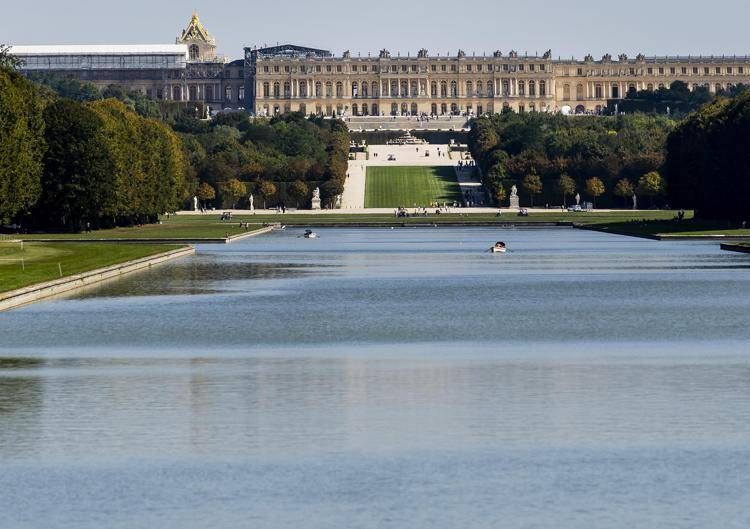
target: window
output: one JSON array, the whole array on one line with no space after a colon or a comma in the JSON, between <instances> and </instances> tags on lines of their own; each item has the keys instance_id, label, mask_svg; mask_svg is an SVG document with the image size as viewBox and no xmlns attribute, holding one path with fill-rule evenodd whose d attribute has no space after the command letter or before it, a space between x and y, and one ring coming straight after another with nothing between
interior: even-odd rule
<instances>
[{"instance_id":1,"label":"window","mask_svg":"<svg viewBox=\"0 0 750 529\"><path fill-rule=\"evenodd\" d=\"M441 65L441 71L445 72L446 70L446 65Z\"/></svg>"},{"instance_id":2,"label":"window","mask_svg":"<svg viewBox=\"0 0 750 529\"><path fill-rule=\"evenodd\" d=\"M189 49L189 56L191 60L197 60L199 57L199 48L197 44L192 44Z\"/></svg>"},{"instance_id":3,"label":"window","mask_svg":"<svg viewBox=\"0 0 750 529\"><path fill-rule=\"evenodd\" d=\"M284 69L285 73L289 73L290 72L290 68L288 65L284 67Z\"/></svg>"},{"instance_id":4,"label":"window","mask_svg":"<svg viewBox=\"0 0 750 529\"><path fill-rule=\"evenodd\" d=\"M483 65L479 64L478 66L477 64L477 71L480 72L483 70Z\"/></svg>"},{"instance_id":5,"label":"window","mask_svg":"<svg viewBox=\"0 0 750 529\"><path fill-rule=\"evenodd\" d=\"M470 64L469 63L466 67L467 72L471 72L472 70L472 65Z\"/></svg>"},{"instance_id":6,"label":"window","mask_svg":"<svg viewBox=\"0 0 750 529\"><path fill-rule=\"evenodd\" d=\"M432 66L431 64L431 71L436 72L437 70L437 65L433 64Z\"/></svg>"},{"instance_id":7,"label":"window","mask_svg":"<svg viewBox=\"0 0 750 529\"><path fill-rule=\"evenodd\" d=\"M418 70L418 69L417 65L411 65L411 71L413 72L417 72Z\"/></svg>"},{"instance_id":8,"label":"window","mask_svg":"<svg viewBox=\"0 0 750 529\"><path fill-rule=\"evenodd\" d=\"M353 65L352 68L352 72L357 73L358 69L358 66L357 65Z\"/></svg>"},{"instance_id":9,"label":"window","mask_svg":"<svg viewBox=\"0 0 750 529\"><path fill-rule=\"evenodd\" d=\"M733 68L731 67L727 67L726 69L726 73L728 74L732 74L733 72Z\"/></svg>"},{"instance_id":10,"label":"window","mask_svg":"<svg viewBox=\"0 0 750 529\"><path fill-rule=\"evenodd\" d=\"M330 65L326 65L326 70L327 72L331 72L332 70L332 66Z\"/></svg>"},{"instance_id":11,"label":"window","mask_svg":"<svg viewBox=\"0 0 750 529\"><path fill-rule=\"evenodd\" d=\"M363 73L368 71L368 67L367 65L363 65L362 67L362 71Z\"/></svg>"},{"instance_id":12,"label":"window","mask_svg":"<svg viewBox=\"0 0 750 529\"><path fill-rule=\"evenodd\" d=\"M322 70L320 65L316 65L316 72L320 73Z\"/></svg>"},{"instance_id":13,"label":"window","mask_svg":"<svg viewBox=\"0 0 750 529\"><path fill-rule=\"evenodd\" d=\"M270 86L268 82L264 82L266 83L263 83L263 97L266 98L270 97Z\"/></svg>"},{"instance_id":14,"label":"window","mask_svg":"<svg viewBox=\"0 0 750 529\"><path fill-rule=\"evenodd\" d=\"M664 74L664 69L665 68L661 67L659 69L659 74L662 75Z\"/></svg>"},{"instance_id":15,"label":"window","mask_svg":"<svg viewBox=\"0 0 750 529\"><path fill-rule=\"evenodd\" d=\"M277 73L279 72L279 66L274 66L274 72Z\"/></svg>"},{"instance_id":16,"label":"window","mask_svg":"<svg viewBox=\"0 0 750 529\"><path fill-rule=\"evenodd\" d=\"M529 91L529 96L536 96L536 86L535 81L531 80L533 81L529 81L528 85Z\"/></svg>"},{"instance_id":17,"label":"window","mask_svg":"<svg viewBox=\"0 0 750 529\"><path fill-rule=\"evenodd\" d=\"M238 90L238 101L243 102L245 94L245 90L244 86L240 86ZM207 94L208 96L209 94L212 99L212 92L208 90L212 87L207 87Z\"/></svg>"},{"instance_id":18,"label":"window","mask_svg":"<svg viewBox=\"0 0 750 529\"><path fill-rule=\"evenodd\" d=\"M230 102L232 101L232 90L230 86L226 86L228 87L225 87L225 101Z\"/></svg>"},{"instance_id":19,"label":"window","mask_svg":"<svg viewBox=\"0 0 750 529\"><path fill-rule=\"evenodd\" d=\"M693 67L692 72L697 75L699 72L699 71L698 67Z\"/></svg>"},{"instance_id":20,"label":"window","mask_svg":"<svg viewBox=\"0 0 750 529\"><path fill-rule=\"evenodd\" d=\"M738 67L738 73L740 74L744 74L744 67Z\"/></svg>"},{"instance_id":21,"label":"window","mask_svg":"<svg viewBox=\"0 0 750 529\"><path fill-rule=\"evenodd\" d=\"M648 75L653 75L653 68L649 67L648 69L647 67L647 71Z\"/></svg>"},{"instance_id":22,"label":"window","mask_svg":"<svg viewBox=\"0 0 750 529\"><path fill-rule=\"evenodd\" d=\"M711 70L707 67L704 67L704 75L709 75L710 71Z\"/></svg>"},{"instance_id":23,"label":"window","mask_svg":"<svg viewBox=\"0 0 750 529\"><path fill-rule=\"evenodd\" d=\"M454 63L452 66L451 64L451 72L455 72L457 71L457 67Z\"/></svg>"},{"instance_id":24,"label":"window","mask_svg":"<svg viewBox=\"0 0 750 529\"><path fill-rule=\"evenodd\" d=\"M545 71L546 67L546 65L544 64L540 64L539 66L539 70L541 71Z\"/></svg>"},{"instance_id":25,"label":"window","mask_svg":"<svg viewBox=\"0 0 750 529\"><path fill-rule=\"evenodd\" d=\"M523 81L518 81L518 94L522 96L526 95L525 94L525 82Z\"/></svg>"},{"instance_id":26,"label":"window","mask_svg":"<svg viewBox=\"0 0 750 529\"><path fill-rule=\"evenodd\" d=\"M676 72L675 68L673 67L671 67L670 70L670 74L674 75Z\"/></svg>"},{"instance_id":27,"label":"window","mask_svg":"<svg viewBox=\"0 0 750 529\"><path fill-rule=\"evenodd\" d=\"M263 67L263 69L264 73L268 73L269 72L269 68L267 65Z\"/></svg>"},{"instance_id":28,"label":"window","mask_svg":"<svg viewBox=\"0 0 750 529\"><path fill-rule=\"evenodd\" d=\"M686 67L682 67L681 69L681 73L684 75L687 74L687 69Z\"/></svg>"},{"instance_id":29,"label":"window","mask_svg":"<svg viewBox=\"0 0 750 529\"><path fill-rule=\"evenodd\" d=\"M276 98L280 97L280 85L277 81L273 86L273 96Z\"/></svg>"},{"instance_id":30,"label":"window","mask_svg":"<svg viewBox=\"0 0 750 529\"><path fill-rule=\"evenodd\" d=\"M341 65L337 65L336 71L339 73L343 72L342 71L342 67Z\"/></svg>"},{"instance_id":31,"label":"window","mask_svg":"<svg viewBox=\"0 0 750 529\"><path fill-rule=\"evenodd\" d=\"M525 65L523 64L519 64L518 67L518 71L524 71Z\"/></svg>"},{"instance_id":32,"label":"window","mask_svg":"<svg viewBox=\"0 0 750 529\"><path fill-rule=\"evenodd\" d=\"M583 70L582 68L578 68L577 71L577 75L579 76L583 76Z\"/></svg>"},{"instance_id":33,"label":"window","mask_svg":"<svg viewBox=\"0 0 750 529\"><path fill-rule=\"evenodd\" d=\"M535 71L535 66L534 64L530 64L529 67L529 71L531 72Z\"/></svg>"},{"instance_id":34,"label":"window","mask_svg":"<svg viewBox=\"0 0 750 529\"><path fill-rule=\"evenodd\" d=\"M542 80L542 81L539 82L539 95L542 96L546 96L546 82Z\"/></svg>"},{"instance_id":35,"label":"window","mask_svg":"<svg viewBox=\"0 0 750 529\"><path fill-rule=\"evenodd\" d=\"M629 70L629 74L632 76L633 76L637 75L635 73L635 68L630 68Z\"/></svg>"}]
</instances>

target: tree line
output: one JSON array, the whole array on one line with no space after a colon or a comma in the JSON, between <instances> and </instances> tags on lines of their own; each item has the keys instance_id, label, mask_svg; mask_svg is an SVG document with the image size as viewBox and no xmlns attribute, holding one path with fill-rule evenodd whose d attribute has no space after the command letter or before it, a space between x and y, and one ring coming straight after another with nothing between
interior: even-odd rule
<instances>
[{"instance_id":1,"label":"tree line","mask_svg":"<svg viewBox=\"0 0 750 529\"><path fill-rule=\"evenodd\" d=\"M669 198L676 207L695 208L697 216L707 219L734 221L740 223L750 221L750 109L750 93L744 93L733 99L719 99L705 106L682 122L670 135L667 141L667 155L664 169L669 176Z\"/></svg>"},{"instance_id":2,"label":"tree line","mask_svg":"<svg viewBox=\"0 0 750 529\"><path fill-rule=\"evenodd\" d=\"M288 113L269 119L255 119L244 113L219 114L212 121L203 121L190 118L178 120L174 128L184 136L191 180L194 184L195 194L204 207L248 207L251 195L255 198L254 207L307 207L316 187L320 188L323 206L335 207L336 198L342 194L347 171L350 135L343 121L318 118L306 118L302 113Z\"/></svg>"},{"instance_id":3,"label":"tree line","mask_svg":"<svg viewBox=\"0 0 750 529\"><path fill-rule=\"evenodd\" d=\"M179 208L187 195L185 158L180 138L162 121L142 117L116 99L103 99L85 103L58 97L26 79L6 63L0 70L0 220L31 227L73 230L153 221L159 214Z\"/></svg>"},{"instance_id":4,"label":"tree line","mask_svg":"<svg viewBox=\"0 0 750 529\"><path fill-rule=\"evenodd\" d=\"M664 116L631 115L570 117L557 114L535 113L518 114L506 113L473 120L469 134L469 148L480 166L483 182L498 203L505 203L511 187L516 184L523 201L530 205L567 205L576 194L601 206L630 207L633 194L646 199L646 206L663 204L666 200L666 181L662 172L667 138L678 122Z\"/></svg>"}]
</instances>

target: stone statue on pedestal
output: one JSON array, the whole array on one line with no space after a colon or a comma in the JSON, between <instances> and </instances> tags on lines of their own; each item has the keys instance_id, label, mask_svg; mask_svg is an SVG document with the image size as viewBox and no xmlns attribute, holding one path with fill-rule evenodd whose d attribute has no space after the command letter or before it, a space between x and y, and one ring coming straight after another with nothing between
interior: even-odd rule
<instances>
[{"instance_id":1,"label":"stone statue on pedestal","mask_svg":"<svg viewBox=\"0 0 750 529\"><path fill-rule=\"evenodd\" d=\"M198 200L197 196L194 196L193 199L193 205L194 211L198 211Z\"/></svg>"},{"instance_id":2,"label":"stone statue on pedestal","mask_svg":"<svg viewBox=\"0 0 750 529\"><path fill-rule=\"evenodd\" d=\"M251 193L249 201L250 208L250 211L254 211L254 197Z\"/></svg>"},{"instance_id":3,"label":"stone statue on pedestal","mask_svg":"<svg viewBox=\"0 0 750 529\"><path fill-rule=\"evenodd\" d=\"M638 209L637 204L637 197L635 193L632 195L633 205L633 210L637 210Z\"/></svg>"},{"instance_id":4,"label":"stone statue on pedestal","mask_svg":"<svg viewBox=\"0 0 750 529\"><path fill-rule=\"evenodd\" d=\"M312 209L315 210L321 210L321 205L320 190L317 186L313 191L312 204Z\"/></svg>"},{"instance_id":5,"label":"stone statue on pedestal","mask_svg":"<svg viewBox=\"0 0 750 529\"><path fill-rule=\"evenodd\" d=\"M515 210L520 210L520 199L519 201L517 186L513 185L511 188L511 193L509 199L509 208Z\"/></svg>"},{"instance_id":6,"label":"stone statue on pedestal","mask_svg":"<svg viewBox=\"0 0 750 529\"><path fill-rule=\"evenodd\" d=\"M575 196L576 205L580 205L581 197L579 193L578 192Z\"/></svg>"}]
</instances>

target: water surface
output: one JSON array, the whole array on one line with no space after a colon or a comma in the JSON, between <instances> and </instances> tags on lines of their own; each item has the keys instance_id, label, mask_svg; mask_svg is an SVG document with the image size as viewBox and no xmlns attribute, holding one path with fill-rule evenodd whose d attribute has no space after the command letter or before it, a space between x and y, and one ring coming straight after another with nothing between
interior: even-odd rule
<instances>
[{"instance_id":1,"label":"water surface","mask_svg":"<svg viewBox=\"0 0 750 529\"><path fill-rule=\"evenodd\" d=\"M561 527L748 527L750 498L750 258L723 252L711 243L657 242L570 230L438 229L320 230L321 240L308 241L292 230L229 245L200 247L197 255L81 293L0 314L0 528L393 527ZM484 253L495 240L504 240L513 251L503 256Z\"/></svg>"}]
</instances>

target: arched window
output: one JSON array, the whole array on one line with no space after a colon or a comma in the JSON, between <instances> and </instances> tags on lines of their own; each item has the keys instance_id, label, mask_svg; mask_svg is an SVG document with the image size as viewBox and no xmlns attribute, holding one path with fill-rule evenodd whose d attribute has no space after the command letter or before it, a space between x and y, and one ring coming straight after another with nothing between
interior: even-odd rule
<instances>
[{"instance_id":1,"label":"arched window","mask_svg":"<svg viewBox=\"0 0 750 529\"><path fill-rule=\"evenodd\" d=\"M288 81L284 83L284 97L286 98L290 98L291 96L291 86L289 82Z\"/></svg>"},{"instance_id":2,"label":"arched window","mask_svg":"<svg viewBox=\"0 0 750 529\"><path fill-rule=\"evenodd\" d=\"M401 115L406 115L408 112L408 106L405 102L401 104Z\"/></svg>"},{"instance_id":3,"label":"arched window","mask_svg":"<svg viewBox=\"0 0 750 529\"><path fill-rule=\"evenodd\" d=\"M300 97L308 97L307 88L307 82L303 80L299 82L299 93Z\"/></svg>"},{"instance_id":4,"label":"arched window","mask_svg":"<svg viewBox=\"0 0 750 529\"><path fill-rule=\"evenodd\" d=\"M570 100L571 93L570 90L570 85L566 83L563 87L563 100L568 101Z\"/></svg>"},{"instance_id":5,"label":"arched window","mask_svg":"<svg viewBox=\"0 0 750 529\"><path fill-rule=\"evenodd\" d=\"M270 86L268 82L264 82L266 83L263 83L263 97L266 98L270 97Z\"/></svg>"},{"instance_id":6,"label":"arched window","mask_svg":"<svg viewBox=\"0 0 750 529\"><path fill-rule=\"evenodd\" d=\"M536 96L536 85L535 81L531 80L528 85L529 92L529 96Z\"/></svg>"},{"instance_id":7,"label":"arched window","mask_svg":"<svg viewBox=\"0 0 750 529\"><path fill-rule=\"evenodd\" d=\"M276 98L280 97L280 84L277 82L275 82L273 86L273 96Z\"/></svg>"},{"instance_id":8,"label":"arched window","mask_svg":"<svg viewBox=\"0 0 750 529\"><path fill-rule=\"evenodd\" d=\"M431 95L432 97L436 97L437 95L437 84L434 80L431 84Z\"/></svg>"},{"instance_id":9,"label":"arched window","mask_svg":"<svg viewBox=\"0 0 750 529\"><path fill-rule=\"evenodd\" d=\"M352 97L357 97L360 95L359 92L359 86L357 82L353 82L352 85Z\"/></svg>"},{"instance_id":10,"label":"arched window","mask_svg":"<svg viewBox=\"0 0 750 529\"><path fill-rule=\"evenodd\" d=\"M440 92L441 97L447 97L448 93L447 92L447 83L444 81L442 81L441 84L441 94Z\"/></svg>"},{"instance_id":11,"label":"arched window","mask_svg":"<svg viewBox=\"0 0 750 529\"><path fill-rule=\"evenodd\" d=\"M458 115L459 111L458 112L458 107L456 103L452 103L451 106L451 114L456 115Z\"/></svg>"},{"instance_id":12,"label":"arched window","mask_svg":"<svg viewBox=\"0 0 750 529\"><path fill-rule=\"evenodd\" d=\"M509 96L510 94L510 83L508 79L503 79L502 82L502 95L505 96Z\"/></svg>"},{"instance_id":13,"label":"arched window","mask_svg":"<svg viewBox=\"0 0 750 529\"><path fill-rule=\"evenodd\" d=\"M230 102L232 101L232 89L230 86L226 86L225 89L225 101Z\"/></svg>"},{"instance_id":14,"label":"arched window","mask_svg":"<svg viewBox=\"0 0 750 529\"><path fill-rule=\"evenodd\" d=\"M196 60L198 59L200 54L199 47L197 44L191 44L189 48L189 54L190 60Z\"/></svg>"},{"instance_id":15,"label":"arched window","mask_svg":"<svg viewBox=\"0 0 750 529\"><path fill-rule=\"evenodd\" d=\"M518 81L518 94L522 96L526 95L525 94L525 82L523 81Z\"/></svg>"},{"instance_id":16,"label":"arched window","mask_svg":"<svg viewBox=\"0 0 750 529\"><path fill-rule=\"evenodd\" d=\"M378 97L378 83L376 82L372 82L371 87L371 96L374 97Z\"/></svg>"},{"instance_id":17,"label":"arched window","mask_svg":"<svg viewBox=\"0 0 750 529\"><path fill-rule=\"evenodd\" d=\"M414 81L411 81L411 95L415 97L419 95L419 90L418 83L416 80L412 80Z\"/></svg>"},{"instance_id":18,"label":"arched window","mask_svg":"<svg viewBox=\"0 0 750 529\"><path fill-rule=\"evenodd\" d=\"M539 95L542 96L546 96L546 81L542 80L540 81L539 82Z\"/></svg>"},{"instance_id":19,"label":"arched window","mask_svg":"<svg viewBox=\"0 0 750 529\"><path fill-rule=\"evenodd\" d=\"M363 82L361 88L361 96L366 98L367 96L368 98L368 84L365 82Z\"/></svg>"},{"instance_id":20,"label":"arched window","mask_svg":"<svg viewBox=\"0 0 750 529\"><path fill-rule=\"evenodd\" d=\"M357 116L359 115L358 108L358 106L355 102L352 106L352 115Z\"/></svg>"},{"instance_id":21,"label":"arched window","mask_svg":"<svg viewBox=\"0 0 750 529\"><path fill-rule=\"evenodd\" d=\"M582 84L578 84L576 87L576 100L580 101L584 99L584 88Z\"/></svg>"},{"instance_id":22,"label":"arched window","mask_svg":"<svg viewBox=\"0 0 750 529\"><path fill-rule=\"evenodd\" d=\"M437 104L435 103L434 102L431 106L431 114L433 115L437 115Z\"/></svg>"},{"instance_id":23,"label":"arched window","mask_svg":"<svg viewBox=\"0 0 750 529\"><path fill-rule=\"evenodd\" d=\"M412 103L411 106L411 114L412 116L416 116L418 113L418 107L416 103Z\"/></svg>"},{"instance_id":24,"label":"arched window","mask_svg":"<svg viewBox=\"0 0 750 529\"><path fill-rule=\"evenodd\" d=\"M182 93L181 88L180 86L174 86L173 89L172 99L176 101L181 101L182 97Z\"/></svg>"},{"instance_id":25,"label":"arched window","mask_svg":"<svg viewBox=\"0 0 750 529\"><path fill-rule=\"evenodd\" d=\"M472 81L467 81L466 84L466 95L470 97L473 96L473 85Z\"/></svg>"},{"instance_id":26,"label":"arched window","mask_svg":"<svg viewBox=\"0 0 750 529\"><path fill-rule=\"evenodd\" d=\"M483 85L482 81L477 81L476 86L477 95L482 96L483 94Z\"/></svg>"},{"instance_id":27,"label":"arched window","mask_svg":"<svg viewBox=\"0 0 750 529\"><path fill-rule=\"evenodd\" d=\"M373 115L377 116L379 113L379 109L377 104L372 104L372 115Z\"/></svg>"},{"instance_id":28,"label":"arched window","mask_svg":"<svg viewBox=\"0 0 750 529\"><path fill-rule=\"evenodd\" d=\"M396 103L392 103L391 108L391 115L396 116L398 113L398 104Z\"/></svg>"},{"instance_id":29,"label":"arched window","mask_svg":"<svg viewBox=\"0 0 750 529\"><path fill-rule=\"evenodd\" d=\"M441 115L445 115L447 112L447 105L444 103L442 103L441 106Z\"/></svg>"},{"instance_id":30,"label":"arched window","mask_svg":"<svg viewBox=\"0 0 750 529\"><path fill-rule=\"evenodd\" d=\"M653 84L649 83L647 86L647 90L649 91L653 91Z\"/></svg>"},{"instance_id":31,"label":"arched window","mask_svg":"<svg viewBox=\"0 0 750 529\"><path fill-rule=\"evenodd\" d=\"M456 81L451 81L451 91L450 93L451 97L457 97L458 93L457 92L457 85Z\"/></svg>"},{"instance_id":32,"label":"arched window","mask_svg":"<svg viewBox=\"0 0 750 529\"><path fill-rule=\"evenodd\" d=\"M369 112L368 110L368 106L367 104L363 104L362 107L362 114L365 116L367 116ZM366 85L367 84L363 84L363 89Z\"/></svg>"},{"instance_id":33,"label":"arched window","mask_svg":"<svg viewBox=\"0 0 750 529\"><path fill-rule=\"evenodd\" d=\"M316 82L315 85L315 96L317 97L321 97L322 95L322 83L320 82Z\"/></svg>"},{"instance_id":34,"label":"arched window","mask_svg":"<svg viewBox=\"0 0 750 529\"><path fill-rule=\"evenodd\" d=\"M336 85L336 97L342 97L343 93L343 85L341 82L337 82Z\"/></svg>"},{"instance_id":35,"label":"arched window","mask_svg":"<svg viewBox=\"0 0 750 529\"><path fill-rule=\"evenodd\" d=\"M299 112L305 115L307 114L306 105L305 103L301 103L299 107Z\"/></svg>"},{"instance_id":36,"label":"arched window","mask_svg":"<svg viewBox=\"0 0 750 529\"><path fill-rule=\"evenodd\" d=\"M408 81L403 81L401 82L400 93L401 97L407 97L408 95Z\"/></svg>"},{"instance_id":37,"label":"arched window","mask_svg":"<svg viewBox=\"0 0 750 529\"><path fill-rule=\"evenodd\" d=\"M333 97L333 87L332 82L328 81L330 82L326 82L326 97L331 98L329 97Z\"/></svg>"}]
</instances>

